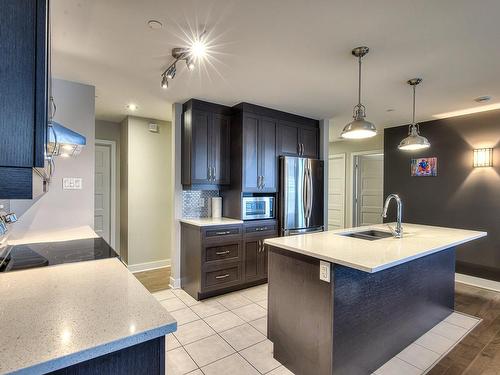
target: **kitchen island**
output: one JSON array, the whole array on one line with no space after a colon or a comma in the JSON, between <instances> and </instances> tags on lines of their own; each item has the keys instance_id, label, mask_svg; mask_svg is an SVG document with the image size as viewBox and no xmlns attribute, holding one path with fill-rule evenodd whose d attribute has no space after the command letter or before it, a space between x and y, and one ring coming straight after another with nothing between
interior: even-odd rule
<instances>
[{"instance_id":1,"label":"kitchen island","mask_svg":"<svg viewBox=\"0 0 500 375\"><path fill-rule=\"evenodd\" d=\"M176 330L177 322L127 269L117 257L36 268L0 274L0 320L2 324L2 333L0 337L0 373L39 374L43 373L64 374L106 374L110 373L165 374L165 335ZM32 233L8 242L12 244L24 244L28 242L43 242L66 241L84 238L96 238L95 233L87 227L36 235Z\"/></svg>"},{"instance_id":2,"label":"kitchen island","mask_svg":"<svg viewBox=\"0 0 500 375\"><path fill-rule=\"evenodd\" d=\"M404 224L403 238L398 239L391 236L386 225L381 225L271 239L265 240L269 253L269 273L268 336L274 345L274 357L297 375L317 374L354 375L370 374L434 326L451 314L454 308L455 246L486 236L483 232L409 224ZM359 235L370 232L373 236Z\"/></svg>"}]
</instances>

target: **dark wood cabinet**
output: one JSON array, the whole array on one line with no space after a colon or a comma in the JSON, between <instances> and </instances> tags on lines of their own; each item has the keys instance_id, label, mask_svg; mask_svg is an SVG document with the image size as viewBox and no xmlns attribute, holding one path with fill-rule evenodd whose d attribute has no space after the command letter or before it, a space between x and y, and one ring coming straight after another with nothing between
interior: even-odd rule
<instances>
[{"instance_id":1,"label":"dark wood cabinet","mask_svg":"<svg viewBox=\"0 0 500 375\"><path fill-rule=\"evenodd\" d=\"M277 133L278 155L301 156L313 158L319 158L319 131L318 127L309 126L289 121L280 121Z\"/></svg>"},{"instance_id":2,"label":"dark wood cabinet","mask_svg":"<svg viewBox=\"0 0 500 375\"><path fill-rule=\"evenodd\" d=\"M277 188L277 176L276 137L276 121L272 119L250 114L243 114L242 134L243 156L242 160L243 166L241 171L242 175L242 192L276 192Z\"/></svg>"},{"instance_id":3,"label":"dark wood cabinet","mask_svg":"<svg viewBox=\"0 0 500 375\"><path fill-rule=\"evenodd\" d=\"M267 221L250 222L244 223L244 246L245 282L262 281L267 280L268 272L268 255L267 246L264 245L264 239L277 237L277 222L274 220L265 220Z\"/></svg>"},{"instance_id":4,"label":"dark wood cabinet","mask_svg":"<svg viewBox=\"0 0 500 375\"><path fill-rule=\"evenodd\" d=\"M267 251L263 243L264 239L277 236L277 220L264 220L245 223L211 227L200 227L186 223L181 223L181 287L197 300L267 282Z\"/></svg>"},{"instance_id":5,"label":"dark wood cabinet","mask_svg":"<svg viewBox=\"0 0 500 375\"><path fill-rule=\"evenodd\" d=\"M192 99L183 105L182 136L182 182L183 186L225 185L230 183L230 136L231 112L230 108L200 101Z\"/></svg>"},{"instance_id":6,"label":"dark wood cabinet","mask_svg":"<svg viewBox=\"0 0 500 375\"><path fill-rule=\"evenodd\" d=\"M48 0L4 0L0 14L0 32L2 39L0 46L0 64L2 72L0 76L0 153L0 199L23 199L32 198L32 167L43 167L47 124L48 44Z\"/></svg>"}]
</instances>

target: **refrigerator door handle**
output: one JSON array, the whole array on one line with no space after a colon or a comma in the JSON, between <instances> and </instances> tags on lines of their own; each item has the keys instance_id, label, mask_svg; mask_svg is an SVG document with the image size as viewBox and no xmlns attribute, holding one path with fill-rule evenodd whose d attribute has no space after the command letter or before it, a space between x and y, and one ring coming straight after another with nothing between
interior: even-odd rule
<instances>
[{"instance_id":1,"label":"refrigerator door handle","mask_svg":"<svg viewBox=\"0 0 500 375\"><path fill-rule=\"evenodd\" d=\"M304 168L303 183L302 201L304 217L306 220L306 225L308 226L308 206L308 185L307 168Z\"/></svg>"},{"instance_id":2,"label":"refrigerator door handle","mask_svg":"<svg viewBox=\"0 0 500 375\"><path fill-rule=\"evenodd\" d=\"M308 183L309 181L308 196L309 201L308 204L308 219L310 219L312 214L313 198L314 200L313 192L313 185L311 168L312 167L308 166Z\"/></svg>"}]
</instances>

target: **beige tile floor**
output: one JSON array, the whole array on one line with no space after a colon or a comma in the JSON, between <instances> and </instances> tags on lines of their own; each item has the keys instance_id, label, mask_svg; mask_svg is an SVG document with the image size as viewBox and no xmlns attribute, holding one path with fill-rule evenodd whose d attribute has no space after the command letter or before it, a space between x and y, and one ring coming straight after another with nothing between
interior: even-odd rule
<instances>
[{"instance_id":1,"label":"beige tile floor","mask_svg":"<svg viewBox=\"0 0 500 375\"><path fill-rule=\"evenodd\" d=\"M167 336L167 375L258 375L262 374L277 375L294 375L273 358L273 345L266 337L267 327L267 285L259 286L198 302L181 289L165 290L153 294L178 322L178 331ZM425 374L479 323L479 319L455 312L376 371L374 375L418 375Z\"/></svg>"}]
</instances>

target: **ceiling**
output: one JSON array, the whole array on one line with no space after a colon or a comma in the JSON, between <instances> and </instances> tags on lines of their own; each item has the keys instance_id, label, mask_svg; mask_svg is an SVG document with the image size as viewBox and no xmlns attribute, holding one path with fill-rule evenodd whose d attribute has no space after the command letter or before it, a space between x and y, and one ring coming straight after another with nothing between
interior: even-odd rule
<instances>
[{"instance_id":1,"label":"ceiling","mask_svg":"<svg viewBox=\"0 0 500 375\"><path fill-rule=\"evenodd\" d=\"M479 105L472 100L481 95L493 96L492 102L500 102L500 49L498 45L500 4L498 0L471 1L467 0L313 0L198 0L52 0L53 72L55 77L96 85L96 118L119 122L128 114L126 105L132 102L140 106L135 115L166 120L171 120L171 103L184 101L193 97L229 105L245 101L319 119L332 117L335 130L331 132L331 139L338 137L338 132L350 118L356 101L357 79L357 63L350 53L354 46L367 45L371 50L363 62L363 102L367 108L367 118L380 127L409 123L411 111L411 90L405 80L419 75L425 80L417 89L417 116L419 120L431 119L435 114ZM160 89L160 74L171 61L170 52L172 48L186 45L186 35L194 35L189 30L207 27L212 47L210 62L190 73L182 63L168 90ZM155 31L146 24L151 18L162 22L164 27Z\"/></svg>"}]
</instances>

